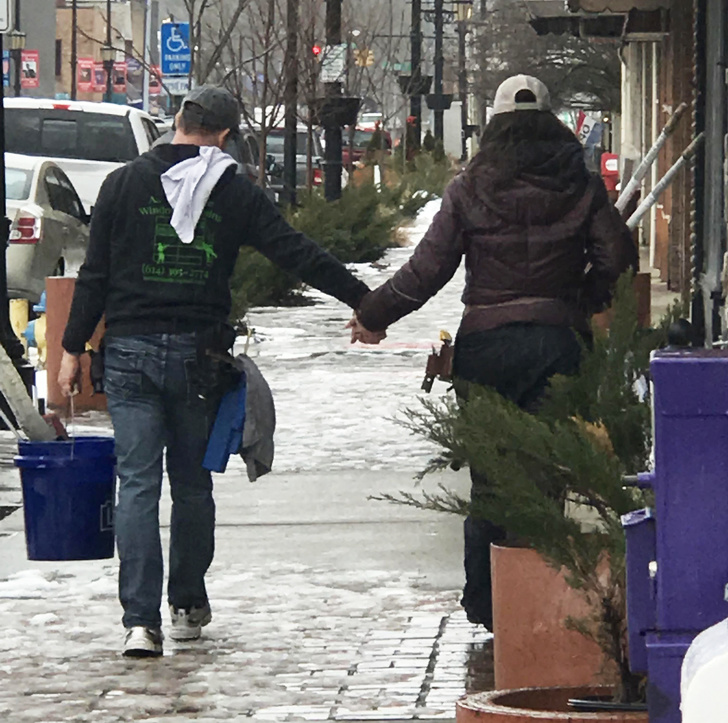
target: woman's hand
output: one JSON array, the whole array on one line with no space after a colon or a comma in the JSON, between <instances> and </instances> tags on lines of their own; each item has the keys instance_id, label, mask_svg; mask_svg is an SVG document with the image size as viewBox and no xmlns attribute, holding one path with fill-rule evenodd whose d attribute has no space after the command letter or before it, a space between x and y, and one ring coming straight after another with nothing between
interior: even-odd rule
<instances>
[{"instance_id":1,"label":"woman's hand","mask_svg":"<svg viewBox=\"0 0 728 723\"><path fill-rule=\"evenodd\" d=\"M386 338L386 331L370 331L363 326L356 316L353 316L344 328L351 329L351 342L352 344L358 341L367 344L377 344L385 338Z\"/></svg>"}]
</instances>

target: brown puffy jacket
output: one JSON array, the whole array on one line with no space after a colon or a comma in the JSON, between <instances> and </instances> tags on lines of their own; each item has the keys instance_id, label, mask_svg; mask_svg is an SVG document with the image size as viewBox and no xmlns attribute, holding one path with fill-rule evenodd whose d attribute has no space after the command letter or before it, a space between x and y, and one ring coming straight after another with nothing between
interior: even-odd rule
<instances>
[{"instance_id":1,"label":"brown puffy jacket","mask_svg":"<svg viewBox=\"0 0 728 723\"><path fill-rule=\"evenodd\" d=\"M452 278L464 255L466 268L466 280L462 300L466 307L460 333L483 330L514 322L530 322L571 326L585 331L589 315L609 304L612 285L627 268L637 269L638 254L630 232L609 200L602 179L587 173L580 144L553 144L534 144L522 171L507 179L478 156L446 189L439 212L408 262L387 282L364 297L356 314L363 325L370 330L381 330L424 304Z\"/></svg>"}]
</instances>

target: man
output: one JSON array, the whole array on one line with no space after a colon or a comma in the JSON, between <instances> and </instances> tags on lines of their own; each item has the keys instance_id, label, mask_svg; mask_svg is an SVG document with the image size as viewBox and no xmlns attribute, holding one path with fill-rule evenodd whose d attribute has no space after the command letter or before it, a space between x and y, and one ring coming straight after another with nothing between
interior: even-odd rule
<instances>
[{"instance_id":1,"label":"man","mask_svg":"<svg viewBox=\"0 0 728 723\"><path fill-rule=\"evenodd\" d=\"M163 565L158 518L164 448L172 498L168 589L172 640L196 640L212 616L203 578L213 558L215 511L210 473L201 467L210 427L225 386L219 369L213 369L209 352L230 349L235 336L226 323L230 308L229 280L241 245L250 245L309 284L355 308L369 289L336 259L289 226L261 189L235 171L235 162L220 149L238 128L239 114L235 98L223 89L205 85L192 91L183 102L172 143L155 148L110 175L102 185L94 211L86 260L80 271L65 333L59 383L64 394L71 395L79 382L79 357L103 314L106 320L106 361L104 381L115 435L119 485L115 524L120 567L119 592L125 629L123 655L134 657L162 655L161 609ZM361 333L358 338L375 341L383 335Z\"/></svg>"}]
</instances>

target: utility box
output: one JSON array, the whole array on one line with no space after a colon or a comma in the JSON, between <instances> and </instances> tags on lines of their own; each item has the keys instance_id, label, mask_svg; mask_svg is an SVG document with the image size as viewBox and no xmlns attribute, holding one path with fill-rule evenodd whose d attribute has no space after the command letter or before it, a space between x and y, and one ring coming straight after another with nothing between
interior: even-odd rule
<instances>
[{"instance_id":1,"label":"utility box","mask_svg":"<svg viewBox=\"0 0 728 723\"><path fill-rule=\"evenodd\" d=\"M728 350L682 349L657 351L651 361L654 419L654 471L639 476L640 484L655 489L654 523L648 521L653 515L628 515L623 518L627 540L627 601L631 664L634 671L643 673L646 661L650 723L680 723L680 669L685 652L697 634L728 617L726 594L728 583Z\"/></svg>"}]
</instances>

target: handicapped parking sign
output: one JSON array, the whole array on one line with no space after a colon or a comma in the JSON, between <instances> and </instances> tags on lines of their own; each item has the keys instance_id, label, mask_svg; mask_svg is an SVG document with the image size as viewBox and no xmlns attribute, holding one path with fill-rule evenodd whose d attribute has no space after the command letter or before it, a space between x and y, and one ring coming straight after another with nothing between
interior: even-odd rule
<instances>
[{"instance_id":1,"label":"handicapped parking sign","mask_svg":"<svg viewBox=\"0 0 728 723\"><path fill-rule=\"evenodd\" d=\"M166 22L161 25L161 67L163 75L188 75L191 67L190 32L188 22Z\"/></svg>"}]
</instances>

